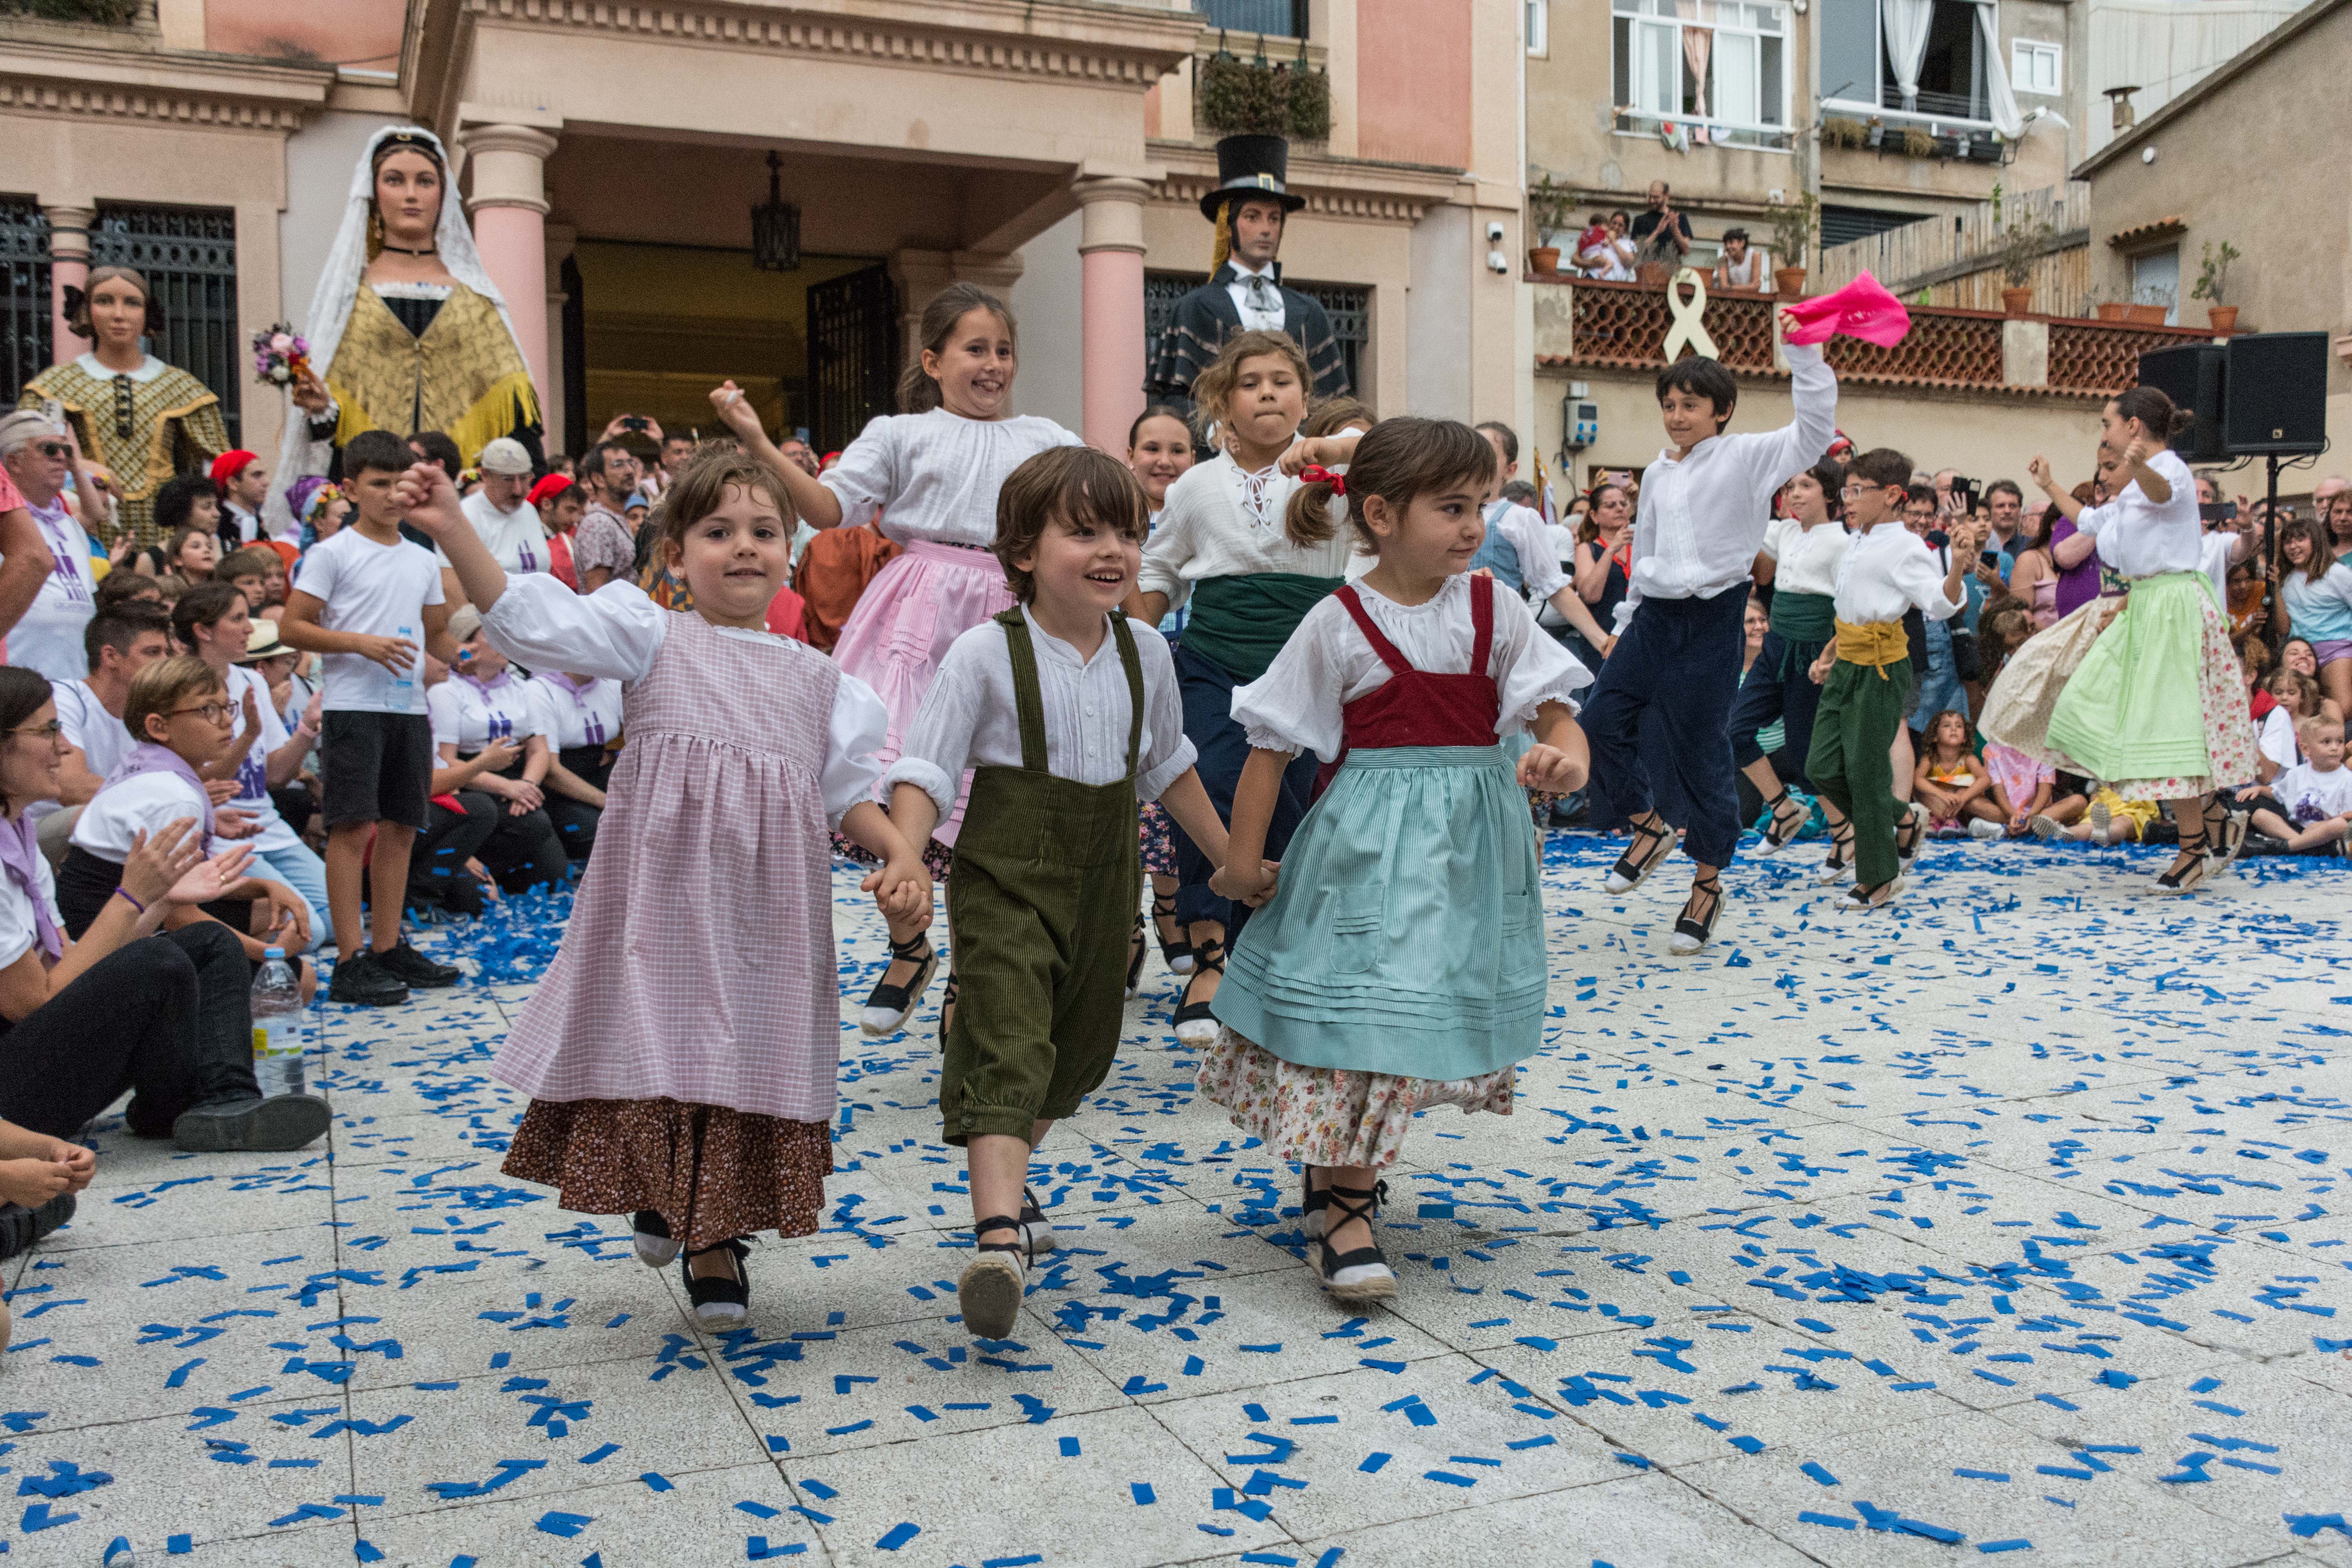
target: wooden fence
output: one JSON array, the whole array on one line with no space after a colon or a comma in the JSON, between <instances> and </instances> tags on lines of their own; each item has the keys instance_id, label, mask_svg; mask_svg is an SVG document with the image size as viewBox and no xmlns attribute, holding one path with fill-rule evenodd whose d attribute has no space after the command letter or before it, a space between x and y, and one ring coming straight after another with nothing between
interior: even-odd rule
<instances>
[{"instance_id":1,"label":"wooden fence","mask_svg":"<svg viewBox=\"0 0 2352 1568\"><path fill-rule=\"evenodd\" d=\"M2032 262L2032 313L2065 317L2092 315L2088 184L2071 181L2063 186L2017 194L2003 199L1999 223L1990 200L1959 217L1933 216L1853 242L1822 249L1819 276L1808 285L1823 291L1841 287L1866 269L1907 302L1940 308L2000 311L2003 279L2000 258L2008 226L2039 217L2050 221L2049 248Z\"/></svg>"}]
</instances>

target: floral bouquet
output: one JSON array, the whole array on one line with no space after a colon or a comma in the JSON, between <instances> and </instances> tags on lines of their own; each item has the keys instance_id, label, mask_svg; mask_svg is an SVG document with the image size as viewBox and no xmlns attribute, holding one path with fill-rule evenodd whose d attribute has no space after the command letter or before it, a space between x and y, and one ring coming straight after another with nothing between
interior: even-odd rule
<instances>
[{"instance_id":1,"label":"floral bouquet","mask_svg":"<svg viewBox=\"0 0 2352 1568\"><path fill-rule=\"evenodd\" d=\"M258 383L289 387L309 370L309 343L286 323L277 323L255 332L251 338Z\"/></svg>"}]
</instances>

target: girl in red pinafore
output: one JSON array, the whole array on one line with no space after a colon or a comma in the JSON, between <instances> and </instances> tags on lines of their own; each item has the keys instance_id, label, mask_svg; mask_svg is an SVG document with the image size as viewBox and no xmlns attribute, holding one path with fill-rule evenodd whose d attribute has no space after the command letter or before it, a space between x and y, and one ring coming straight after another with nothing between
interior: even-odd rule
<instances>
[{"instance_id":1,"label":"girl in red pinafore","mask_svg":"<svg viewBox=\"0 0 2352 1568\"><path fill-rule=\"evenodd\" d=\"M636 1256L661 1268L685 1251L684 1281L697 1321L720 1330L742 1322L749 1300L742 1237L770 1227L787 1237L814 1233L830 1170L840 1030L828 830L836 826L887 864L866 881L887 915L932 903L919 856L873 802L886 715L872 691L803 645L765 631L762 617L788 570L791 530L769 470L721 448L694 461L665 491L656 518L663 560L692 593L693 611L663 610L626 581L579 597L542 573L509 579L466 521L445 478L424 464L405 477L410 521L441 543L494 646L531 666L621 680L626 745L610 776L597 852L588 863L559 952L495 1058L494 1076L532 1096L504 1164L506 1174L557 1187L563 1208L633 1216Z\"/></svg>"},{"instance_id":2,"label":"girl in red pinafore","mask_svg":"<svg viewBox=\"0 0 2352 1568\"><path fill-rule=\"evenodd\" d=\"M1265 906L1246 922L1212 1008L1222 1026L1201 1068L1201 1089L1276 1156L1305 1166L1304 1219L1327 1290L1342 1301L1387 1297L1396 1283L1370 1231L1379 1171L1397 1160L1413 1113L1436 1104L1508 1113L1516 1063L1539 1049L1547 985L1537 854L1522 788L1567 793L1584 783L1587 755L1570 699L1591 677L1537 625L1523 601L1467 570L1485 537L1480 506L1497 458L1484 436L1456 422L1406 418L1380 423L1358 441L1344 477L1309 467L1291 505L1344 509L1374 567L1311 609L1261 679L1234 692L1233 711L1252 747L1237 790L1222 895ZM1283 769L1302 749L1340 764L1274 869L1261 857ZM1514 769L1500 742L1529 729L1537 742Z\"/></svg>"}]
</instances>

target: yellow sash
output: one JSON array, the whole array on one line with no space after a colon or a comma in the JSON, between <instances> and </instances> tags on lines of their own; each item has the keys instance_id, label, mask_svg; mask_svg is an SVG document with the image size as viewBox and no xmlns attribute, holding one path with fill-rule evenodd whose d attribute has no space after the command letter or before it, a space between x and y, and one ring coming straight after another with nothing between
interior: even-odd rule
<instances>
[{"instance_id":1,"label":"yellow sash","mask_svg":"<svg viewBox=\"0 0 2352 1568\"><path fill-rule=\"evenodd\" d=\"M1877 668L1880 679L1886 680L1885 667L1909 658L1909 647L1903 623L1899 620L1855 625L1840 619L1834 621L1837 658L1841 662Z\"/></svg>"}]
</instances>

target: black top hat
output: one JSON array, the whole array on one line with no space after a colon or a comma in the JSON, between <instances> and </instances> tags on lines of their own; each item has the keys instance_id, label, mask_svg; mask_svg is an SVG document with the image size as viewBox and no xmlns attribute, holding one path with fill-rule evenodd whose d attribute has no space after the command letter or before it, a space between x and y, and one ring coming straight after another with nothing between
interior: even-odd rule
<instances>
[{"instance_id":1,"label":"black top hat","mask_svg":"<svg viewBox=\"0 0 2352 1568\"><path fill-rule=\"evenodd\" d=\"M1238 134L1223 137L1217 143L1220 184L1202 197L1202 216L1214 222L1221 204L1239 197L1265 197L1278 201L1286 212L1295 212L1307 205L1305 197L1289 193L1286 188L1287 142L1282 136L1259 134Z\"/></svg>"}]
</instances>

